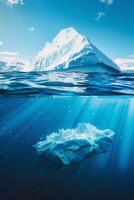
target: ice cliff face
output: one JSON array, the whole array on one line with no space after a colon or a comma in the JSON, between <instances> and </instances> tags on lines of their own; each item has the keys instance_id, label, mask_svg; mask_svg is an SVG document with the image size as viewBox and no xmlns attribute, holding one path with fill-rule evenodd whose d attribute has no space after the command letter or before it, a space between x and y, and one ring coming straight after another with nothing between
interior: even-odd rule
<instances>
[{"instance_id":1,"label":"ice cliff face","mask_svg":"<svg viewBox=\"0 0 134 200\"><path fill-rule=\"evenodd\" d=\"M42 51L40 51L36 57L36 58L32 63L30 67L30 70L34 71L38 71L59 70L67 70L97 72L113 72L120 71L119 67L112 61L102 53L89 41L87 37L81 35L73 28L68 28L60 31L59 33L54 39L51 43L47 43Z\"/></svg>"},{"instance_id":2,"label":"ice cliff face","mask_svg":"<svg viewBox=\"0 0 134 200\"><path fill-rule=\"evenodd\" d=\"M50 135L46 137L46 140L39 142L35 145L34 144L34 148L39 156L41 156L45 158L50 162L55 165L69 165L75 163L77 163L83 159L87 157L91 157L100 153L106 152L107 151L115 136L115 133L110 130L106 129L107 130L100 130L88 123L83 123L78 125L75 129L68 129L64 130L64 129L59 130L59 132L55 133L53 133Z\"/></svg>"}]
</instances>

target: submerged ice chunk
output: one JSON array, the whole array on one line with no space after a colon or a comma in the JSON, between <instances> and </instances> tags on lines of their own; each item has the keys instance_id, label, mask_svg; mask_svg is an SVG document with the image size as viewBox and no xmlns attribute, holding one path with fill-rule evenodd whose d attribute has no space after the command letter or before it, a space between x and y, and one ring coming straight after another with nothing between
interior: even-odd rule
<instances>
[{"instance_id":1,"label":"submerged ice chunk","mask_svg":"<svg viewBox=\"0 0 134 200\"><path fill-rule=\"evenodd\" d=\"M58 165L67 165L75 163L77 163L83 159L87 157L91 157L100 153L106 152L108 149L115 136L114 132L108 129L104 130L100 130L98 129L94 126L88 123L80 123L76 128L72 129L61 129L56 133L51 133L53 134L46 136L46 140L38 142L33 146L39 156L42 156L48 160L53 164Z\"/></svg>"}]
</instances>

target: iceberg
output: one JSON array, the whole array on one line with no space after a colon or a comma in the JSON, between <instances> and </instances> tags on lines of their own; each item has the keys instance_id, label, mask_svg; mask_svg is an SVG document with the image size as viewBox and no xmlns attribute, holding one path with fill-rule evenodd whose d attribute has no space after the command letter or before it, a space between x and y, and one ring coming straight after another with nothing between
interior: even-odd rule
<instances>
[{"instance_id":1,"label":"iceberg","mask_svg":"<svg viewBox=\"0 0 134 200\"><path fill-rule=\"evenodd\" d=\"M17 59L1 59L0 62L0 72L6 72L19 71L23 71L25 66L25 63Z\"/></svg>"},{"instance_id":2,"label":"iceberg","mask_svg":"<svg viewBox=\"0 0 134 200\"><path fill-rule=\"evenodd\" d=\"M110 59L106 56L93 45L88 38L80 34L72 27L61 30L51 43L47 43L43 49L43 50L38 53L36 57L31 63L30 67L27 68L27 70L36 71L42 71L59 70L63 70L89 72L119 72L120 68Z\"/></svg>"},{"instance_id":3,"label":"iceberg","mask_svg":"<svg viewBox=\"0 0 134 200\"><path fill-rule=\"evenodd\" d=\"M59 166L68 165L80 162L82 160L87 157L91 157L97 155L97 154L107 152L108 149L113 140L114 140L115 134L114 132L108 129L104 130L100 130L98 129L94 126L88 123L80 123L76 128L72 129L60 129L57 133L53 133L47 136L45 140L37 142L33 147L38 155L42 157L47 159L48 161L54 165Z\"/></svg>"},{"instance_id":4,"label":"iceberg","mask_svg":"<svg viewBox=\"0 0 134 200\"><path fill-rule=\"evenodd\" d=\"M46 43L45 47L39 52L35 58L29 61L25 62L25 63L18 60L12 60L4 61L0 60L0 72L17 71L23 72L40 71L62 71L89 72L106 72L113 73L120 72L120 68L110 59L106 56L93 45L87 37L82 35L76 31L73 27L69 27L71 28L62 29L53 40L52 42Z\"/></svg>"}]
</instances>

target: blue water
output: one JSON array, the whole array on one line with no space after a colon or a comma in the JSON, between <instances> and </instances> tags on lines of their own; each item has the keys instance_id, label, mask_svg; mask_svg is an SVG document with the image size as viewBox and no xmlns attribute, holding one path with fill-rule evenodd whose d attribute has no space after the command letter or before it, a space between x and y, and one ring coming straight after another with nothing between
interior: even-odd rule
<instances>
[{"instance_id":1,"label":"blue water","mask_svg":"<svg viewBox=\"0 0 134 200\"><path fill-rule=\"evenodd\" d=\"M69 72L31 72L27 73L19 72L8 72L6 73L0 73L0 96L23 96L28 97L26 96L57 95L64 96L68 95L87 96L96 95L100 96L105 95L134 95L134 73L119 73L115 74L101 73L91 73Z\"/></svg>"},{"instance_id":2,"label":"blue water","mask_svg":"<svg viewBox=\"0 0 134 200\"><path fill-rule=\"evenodd\" d=\"M49 200L70 200L90 200L88 199L96 200L100 199L107 200L129 200L134 199L134 111L133 82L134 76L123 74L115 76L103 74L101 78L98 74L85 74L86 80L82 84L83 75L80 76L73 73L73 78L71 81L72 75L64 80L57 75L57 82L55 82L55 75L45 74L44 73L30 74L16 73L16 76L7 73L1 74L0 121L0 200ZM116 137L113 143L107 153L101 154L84 160L78 164L73 165L60 168L55 168L42 159L37 156L31 147L39 140L45 139L46 135L63 128L73 128L82 122L90 123L101 129L110 129L116 133ZM99 82L104 83L105 87L100 87ZM46 86L46 82L49 87L44 87L41 89L40 85ZM44 75L46 77L47 81L43 80ZM80 88L89 88L83 90ZM107 77L111 77L109 81ZM37 84L33 85L34 81ZM54 77L52 82L52 75ZM60 74L62 77L64 74ZM41 81L39 77L42 77Z\"/></svg>"}]
</instances>

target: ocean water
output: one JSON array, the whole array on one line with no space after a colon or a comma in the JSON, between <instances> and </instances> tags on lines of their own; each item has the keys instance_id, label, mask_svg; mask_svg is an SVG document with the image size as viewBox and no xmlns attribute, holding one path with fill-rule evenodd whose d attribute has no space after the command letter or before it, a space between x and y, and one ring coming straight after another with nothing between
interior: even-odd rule
<instances>
[{"instance_id":1,"label":"ocean water","mask_svg":"<svg viewBox=\"0 0 134 200\"><path fill-rule=\"evenodd\" d=\"M13 73L1 73L0 76L0 200L76 200L101 200L134 200L134 106L134 74L114 74L113 76L109 74L83 73L66 73L60 72L44 73L40 72L26 73L15 72ZM92 124L99 129L110 129L116 133L116 137L109 150L105 153L84 160L77 164L58 168L51 165L45 160L40 158L34 151L32 146L41 140L45 139L46 135L56 132L61 128L75 128L78 124L83 122Z\"/></svg>"}]
</instances>

